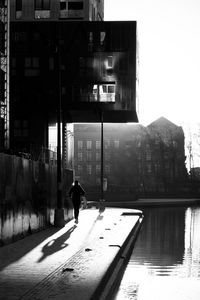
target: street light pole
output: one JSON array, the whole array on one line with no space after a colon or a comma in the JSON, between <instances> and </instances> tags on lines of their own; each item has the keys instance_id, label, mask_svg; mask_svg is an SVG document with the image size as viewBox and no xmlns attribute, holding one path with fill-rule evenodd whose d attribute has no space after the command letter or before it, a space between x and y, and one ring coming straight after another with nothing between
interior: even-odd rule
<instances>
[{"instance_id":1,"label":"street light pole","mask_svg":"<svg viewBox=\"0 0 200 300\"><path fill-rule=\"evenodd\" d=\"M60 47L61 41L61 36L60 27L58 23L58 28L59 32L58 37L59 37L57 45L57 63L58 83L58 92L59 98L58 96L57 115L57 205L55 211L54 225L57 227L64 227L65 225L64 216L64 212L62 194L62 176L61 155L61 111L62 103L61 82L61 51Z\"/></svg>"},{"instance_id":2,"label":"street light pole","mask_svg":"<svg viewBox=\"0 0 200 300\"><path fill-rule=\"evenodd\" d=\"M104 211L105 208L104 203L104 186L103 188L104 180L104 133L103 122L104 122L103 118L103 114L102 110L100 114L101 118L101 178L100 182L101 188L101 195L99 207L99 212Z\"/></svg>"}]
</instances>

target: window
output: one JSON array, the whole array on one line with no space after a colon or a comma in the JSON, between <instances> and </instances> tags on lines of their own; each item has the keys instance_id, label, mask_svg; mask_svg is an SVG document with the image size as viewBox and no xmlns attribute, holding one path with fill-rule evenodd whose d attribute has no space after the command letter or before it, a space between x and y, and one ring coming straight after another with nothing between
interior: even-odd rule
<instances>
[{"instance_id":1,"label":"window","mask_svg":"<svg viewBox=\"0 0 200 300\"><path fill-rule=\"evenodd\" d=\"M35 0L35 18L45 18L43 19L47 18L50 18L50 0Z\"/></svg>"},{"instance_id":2,"label":"window","mask_svg":"<svg viewBox=\"0 0 200 300\"><path fill-rule=\"evenodd\" d=\"M101 165L97 164L99 165L96 165L96 174L99 174L101 170Z\"/></svg>"},{"instance_id":3,"label":"window","mask_svg":"<svg viewBox=\"0 0 200 300\"><path fill-rule=\"evenodd\" d=\"M96 11L94 5L92 8L92 20L95 21L96 17L95 19L96 15Z\"/></svg>"},{"instance_id":4,"label":"window","mask_svg":"<svg viewBox=\"0 0 200 300\"><path fill-rule=\"evenodd\" d=\"M88 94L90 91L89 100L91 102L115 102L115 84L95 84L91 86L88 86Z\"/></svg>"},{"instance_id":5,"label":"window","mask_svg":"<svg viewBox=\"0 0 200 300\"><path fill-rule=\"evenodd\" d=\"M97 150L101 149L101 142L100 141L96 141L96 149L99 149Z\"/></svg>"},{"instance_id":6,"label":"window","mask_svg":"<svg viewBox=\"0 0 200 300\"><path fill-rule=\"evenodd\" d=\"M82 19L84 17L83 10L84 6L83 1L74 1L60 0L60 13L59 17L61 18Z\"/></svg>"},{"instance_id":7,"label":"window","mask_svg":"<svg viewBox=\"0 0 200 300\"><path fill-rule=\"evenodd\" d=\"M146 146L146 160L149 161L151 160L151 151L150 146L148 143Z\"/></svg>"},{"instance_id":8,"label":"window","mask_svg":"<svg viewBox=\"0 0 200 300\"><path fill-rule=\"evenodd\" d=\"M16 75L16 59L17 58L13 57L11 59L11 74L12 76ZM1 79L1 75L0 77Z\"/></svg>"},{"instance_id":9,"label":"window","mask_svg":"<svg viewBox=\"0 0 200 300\"><path fill-rule=\"evenodd\" d=\"M17 137L28 137L28 121L26 120L15 120L14 123L14 136Z\"/></svg>"},{"instance_id":10,"label":"window","mask_svg":"<svg viewBox=\"0 0 200 300\"><path fill-rule=\"evenodd\" d=\"M150 173L151 173L151 164L147 164L147 172Z\"/></svg>"},{"instance_id":11,"label":"window","mask_svg":"<svg viewBox=\"0 0 200 300\"><path fill-rule=\"evenodd\" d=\"M93 32L89 32L88 35L89 33L88 40L89 38L88 47L88 51L90 51L90 53L93 49Z\"/></svg>"},{"instance_id":12,"label":"window","mask_svg":"<svg viewBox=\"0 0 200 300\"><path fill-rule=\"evenodd\" d=\"M78 152L78 161L83 161L83 153L82 152Z\"/></svg>"},{"instance_id":13,"label":"window","mask_svg":"<svg viewBox=\"0 0 200 300\"><path fill-rule=\"evenodd\" d=\"M16 0L16 19L20 19L22 16L22 0Z\"/></svg>"},{"instance_id":14,"label":"window","mask_svg":"<svg viewBox=\"0 0 200 300\"><path fill-rule=\"evenodd\" d=\"M63 86L62 85L61 90L62 95L66 95L66 88L67 87Z\"/></svg>"},{"instance_id":15,"label":"window","mask_svg":"<svg viewBox=\"0 0 200 300\"><path fill-rule=\"evenodd\" d=\"M87 161L91 161L92 159L92 153L89 151L87 151L86 154L86 159Z\"/></svg>"},{"instance_id":16,"label":"window","mask_svg":"<svg viewBox=\"0 0 200 300\"><path fill-rule=\"evenodd\" d=\"M108 61L107 62L108 68L113 68L113 56L108 56Z\"/></svg>"},{"instance_id":17,"label":"window","mask_svg":"<svg viewBox=\"0 0 200 300\"><path fill-rule=\"evenodd\" d=\"M101 184L101 180L98 176L96 179L96 184L99 185Z\"/></svg>"},{"instance_id":18,"label":"window","mask_svg":"<svg viewBox=\"0 0 200 300\"><path fill-rule=\"evenodd\" d=\"M107 32L100 32L100 45L103 46L105 41L106 33Z\"/></svg>"},{"instance_id":19,"label":"window","mask_svg":"<svg viewBox=\"0 0 200 300\"><path fill-rule=\"evenodd\" d=\"M38 76L39 74L39 58L37 57L26 57L25 60L25 76Z\"/></svg>"},{"instance_id":20,"label":"window","mask_svg":"<svg viewBox=\"0 0 200 300\"><path fill-rule=\"evenodd\" d=\"M102 84L104 85L99 85L99 99L100 97L99 101L102 102L115 102L115 84Z\"/></svg>"},{"instance_id":21,"label":"window","mask_svg":"<svg viewBox=\"0 0 200 300\"><path fill-rule=\"evenodd\" d=\"M78 141L78 149L83 149L83 141Z\"/></svg>"},{"instance_id":22,"label":"window","mask_svg":"<svg viewBox=\"0 0 200 300\"><path fill-rule=\"evenodd\" d=\"M110 166L111 165L107 164L105 166L105 173L108 174L110 173Z\"/></svg>"},{"instance_id":23,"label":"window","mask_svg":"<svg viewBox=\"0 0 200 300\"><path fill-rule=\"evenodd\" d=\"M119 140L115 140L114 143L114 148L119 148Z\"/></svg>"},{"instance_id":24,"label":"window","mask_svg":"<svg viewBox=\"0 0 200 300\"><path fill-rule=\"evenodd\" d=\"M35 0L35 10L50 10L50 0Z\"/></svg>"},{"instance_id":25,"label":"window","mask_svg":"<svg viewBox=\"0 0 200 300\"><path fill-rule=\"evenodd\" d=\"M69 1L68 4L68 10L83 10L83 1L79 1L73 2Z\"/></svg>"},{"instance_id":26,"label":"window","mask_svg":"<svg viewBox=\"0 0 200 300\"><path fill-rule=\"evenodd\" d=\"M108 161L110 160L110 153L105 152L105 160Z\"/></svg>"},{"instance_id":27,"label":"window","mask_svg":"<svg viewBox=\"0 0 200 300\"><path fill-rule=\"evenodd\" d=\"M22 11L22 0L16 0L16 11Z\"/></svg>"},{"instance_id":28,"label":"window","mask_svg":"<svg viewBox=\"0 0 200 300\"><path fill-rule=\"evenodd\" d=\"M66 18L77 19L82 19L84 18L83 5L83 1L73 1L75 2L69 1L68 3L68 7L66 12L65 13L65 17L64 15L60 17Z\"/></svg>"},{"instance_id":29,"label":"window","mask_svg":"<svg viewBox=\"0 0 200 300\"><path fill-rule=\"evenodd\" d=\"M96 161L100 161L101 160L101 156L100 152L97 152L96 155Z\"/></svg>"},{"instance_id":30,"label":"window","mask_svg":"<svg viewBox=\"0 0 200 300\"><path fill-rule=\"evenodd\" d=\"M108 149L110 145L110 140L105 140L104 145L106 150L107 149Z\"/></svg>"},{"instance_id":31,"label":"window","mask_svg":"<svg viewBox=\"0 0 200 300\"><path fill-rule=\"evenodd\" d=\"M13 33L14 37L13 38L15 42L21 42L19 43L24 42L27 40L27 34L24 32L15 32Z\"/></svg>"},{"instance_id":32,"label":"window","mask_svg":"<svg viewBox=\"0 0 200 300\"><path fill-rule=\"evenodd\" d=\"M151 160L151 154L150 150L147 150L146 153L146 160L149 161Z\"/></svg>"},{"instance_id":33,"label":"window","mask_svg":"<svg viewBox=\"0 0 200 300\"><path fill-rule=\"evenodd\" d=\"M82 165L77 165L77 170L78 174L82 173L83 169Z\"/></svg>"},{"instance_id":34,"label":"window","mask_svg":"<svg viewBox=\"0 0 200 300\"><path fill-rule=\"evenodd\" d=\"M88 175L92 175L92 165L87 165L87 173Z\"/></svg>"},{"instance_id":35,"label":"window","mask_svg":"<svg viewBox=\"0 0 200 300\"><path fill-rule=\"evenodd\" d=\"M89 32L89 43L91 43L92 45L93 41L93 32Z\"/></svg>"},{"instance_id":36,"label":"window","mask_svg":"<svg viewBox=\"0 0 200 300\"><path fill-rule=\"evenodd\" d=\"M49 70L53 71L54 69L54 57L49 57Z\"/></svg>"},{"instance_id":37,"label":"window","mask_svg":"<svg viewBox=\"0 0 200 300\"><path fill-rule=\"evenodd\" d=\"M30 68L39 68L39 58L37 57L26 57L25 60L25 67Z\"/></svg>"},{"instance_id":38,"label":"window","mask_svg":"<svg viewBox=\"0 0 200 300\"><path fill-rule=\"evenodd\" d=\"M60 0L60 10L66 10L67 9L67 5L66 0Z\"/></svg>"},{"instance_id":39,"label":"window","mask_svg":"<svg viewBox=\"0 0 200 300\"><path fill-rule=\"evenodd\" d=\"M92 149L92 141L87 141L86 144L86 148L88 149Z\"/></svg>"}]
</instances>

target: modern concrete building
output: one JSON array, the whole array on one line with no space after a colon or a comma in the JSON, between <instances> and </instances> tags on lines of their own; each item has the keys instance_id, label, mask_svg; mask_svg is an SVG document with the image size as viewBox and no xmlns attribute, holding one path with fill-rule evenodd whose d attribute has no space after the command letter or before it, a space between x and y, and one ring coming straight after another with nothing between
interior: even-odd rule
<instances>
[{"instance_id":1,"label":"modern concrete building","mask_svg":"<svg viewBox=\"0 0 200 300\"><path fill-rule=\"evenodd\" d=\"M30 152L30 145L48 148L48 126L57 122L58 103L62 108L62 123L91 122L101 122L103 117L103 122L137 122L136 103L136 22L91 22L81 21L70 22L66 21L22 22L11 22L11 72L10 99L11 147Z\"/></svg>"}]
</instances>

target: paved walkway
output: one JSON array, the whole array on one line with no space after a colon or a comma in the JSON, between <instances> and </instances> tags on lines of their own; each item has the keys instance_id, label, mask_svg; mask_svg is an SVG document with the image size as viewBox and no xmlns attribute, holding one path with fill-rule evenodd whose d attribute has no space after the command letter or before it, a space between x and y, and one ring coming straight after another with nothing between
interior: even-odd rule
<instances>
[{"instance_id":1,"label":"paved walkway","mask_svg":"<svg viewBox=\"0 0 200 300\"><path fill-rule=\"evenodd\" d=\"M102 283L105 287L105 278L111 277L120 258L125 255L127 251L127 247L130 248L134 241L130 239L131 235L135 239L139 224L141 220L141 216L140 211L124 209L115 209L111 208L105 210L101 215L97 209L89 209L81 211L79 220L79 224L76 225L73 220L67 223L65 227L61 229L53 227L31 235L21 240L9 245L0 248L0 300L27 299L68 299L77 300L92 299L93 296L102 289Z\"/></svg>"}]
</instances>

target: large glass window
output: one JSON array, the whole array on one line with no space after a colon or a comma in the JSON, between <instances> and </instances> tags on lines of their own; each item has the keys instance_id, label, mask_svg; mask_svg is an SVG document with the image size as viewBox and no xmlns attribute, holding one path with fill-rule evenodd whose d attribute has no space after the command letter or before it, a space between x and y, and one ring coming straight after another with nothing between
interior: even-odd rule
<instances>
[{"instance_id":1,"label":"large glass window","mask_svg":"<svg viewBox=\"0 0 200 300\"><path fill-rule=\"evenodd\" d=\"M115 102L115 84L110 84L104 83L106 84L96 84L90 85L83 87L80 88L80 91L81 101L92 102Z\"/></svg>"},{"instance_id":2,"label":"large glass window","mask_svg":"<svg viewBox=\"0 0 200 300\"><path fill-rule=\"evenodd\" d=\"M35 0L35 18L50 18L50 0Z\"/></svg>"}]
</instances>

